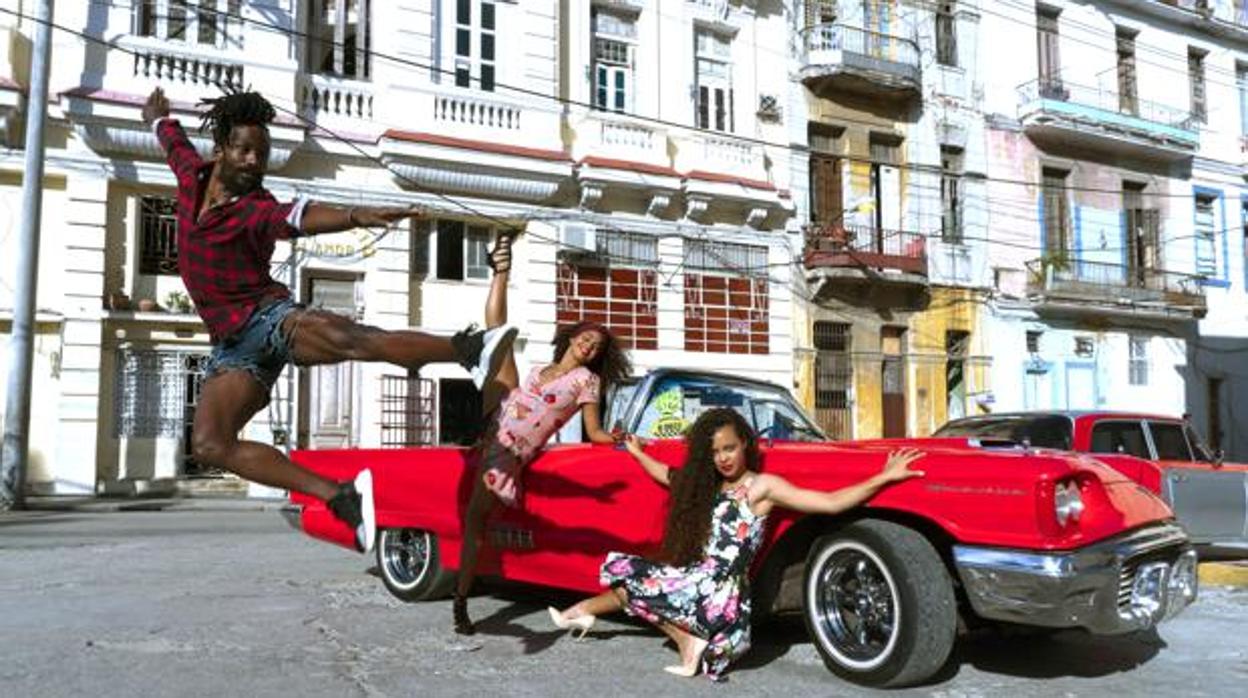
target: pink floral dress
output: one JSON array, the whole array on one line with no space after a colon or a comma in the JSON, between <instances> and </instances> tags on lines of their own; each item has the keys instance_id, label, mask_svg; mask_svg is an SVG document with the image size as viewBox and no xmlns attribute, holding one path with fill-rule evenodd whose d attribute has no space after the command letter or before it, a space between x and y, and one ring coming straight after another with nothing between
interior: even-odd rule
<instances>
[{"instance_id":1,"label":"pink floral dress","mask_svg":"<svg viewBox=\"0 0 1248 698\"><path fill-rule=\"evenodd\" d=\"M521 474L524 466L530 462L550 437L586 404L599 402L600 378L586 367L578 367L542 385L540 377L542 366L535 366L526 378L504 398L488 431L482 438L478 455L483 471L483 482L506 506L517 507L522 497Z\"/></svg>"},{"instance_id":2,"label":"pink floral dress","mask_svg":"<svg viewBox=\"0 0 1248 698\"><path fill-rule=\"evenodd\" d=\"M748 480L732 490L718 493L713 510L711 534L705 547L703 559L683 567L661 564L633 555L611 552L600 569L600 581L604 586L624 588L628 596L627 612L654 623L667 622L709 642L702 660L706 674L713 680L718 680L729 664L744 654L750 647L750 595L748 583L749 566L763 539L766 515L755 515L748 504Z\"/></svg>"}]
</instances>

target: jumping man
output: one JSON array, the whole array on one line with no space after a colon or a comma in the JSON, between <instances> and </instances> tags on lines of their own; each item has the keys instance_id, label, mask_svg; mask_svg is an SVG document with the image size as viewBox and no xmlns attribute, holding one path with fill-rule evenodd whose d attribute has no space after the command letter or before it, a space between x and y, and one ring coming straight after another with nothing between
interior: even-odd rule
<instances>
[{"instance_id":1,"label":"jumping man","mask_svg":"<svg viewBox=\"0 0 1248 698\"><path fill-rule=\"evenodd\" d=\"M416 331L384 331L323 310L308 309L294 302L289 289L271 278L269 269L276 240L390 224L422 215L418 207L336 207L300 199L281 204L262 186L270 152L268 125L276 117L274 108L260 93L239 92L208 100L201 130L210 129L214 144L212 159L201 160L177 119L170 118L170 103L159 87L148 98L141 116L153 127L177 180L178 263L181 277L210 335L212 350L194 420L192 442L194 457L204 464L228 469L250 481L307 494L324 500L335 515L355 530L357 547L364 553L372 549L375 533L371 471L365 469L353 481L336 482L299 467L270 445L238 439L238 434L255 413L267 405L272 387L287 362L305 366L354 361L385 361L412 370L427 363L456 361L468 368L478 388L490 381L509 355L517 330L509 325L479 332L469 328L448 339Z\"/></svg>"}]
</instances>

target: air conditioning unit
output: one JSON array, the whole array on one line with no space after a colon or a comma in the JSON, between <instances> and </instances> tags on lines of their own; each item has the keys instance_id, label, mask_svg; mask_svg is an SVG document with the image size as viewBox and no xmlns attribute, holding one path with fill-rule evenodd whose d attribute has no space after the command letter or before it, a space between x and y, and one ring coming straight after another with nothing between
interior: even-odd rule
<instances>
[{"instance_id":1,"label":"air conditioning unit","mask_svg":"<svg viewBox=\"0 0 1248 698\"><path fill-rule=\"evenodd\" d=\"M596 229L592 226L579 223L566 223L560 229L558 239L561 252L577 255L593 254L597 252Z\"/></svg>"}]
</instances>

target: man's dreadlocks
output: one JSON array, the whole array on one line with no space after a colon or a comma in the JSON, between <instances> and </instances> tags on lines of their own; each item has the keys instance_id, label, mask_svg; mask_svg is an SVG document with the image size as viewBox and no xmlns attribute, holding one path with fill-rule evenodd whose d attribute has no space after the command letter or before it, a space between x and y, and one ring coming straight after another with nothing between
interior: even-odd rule
<instances>
[{"instance_id":1,"label":"man's dreadlocks","mask_svg":"<svg viewBox=\"0 0 1248 698\"><path fill-rule=\"evenodd\" d=\"M209 105L209 110L202 116L200 132L211 130L214 143L220 146L228 145L230 134L235 126L258 126L265 127L275 119L276 113L271 103L258 92L248 92L234 91L217 98L208 98L201 100L201 105Z\"/></svg>"}]
</instances>

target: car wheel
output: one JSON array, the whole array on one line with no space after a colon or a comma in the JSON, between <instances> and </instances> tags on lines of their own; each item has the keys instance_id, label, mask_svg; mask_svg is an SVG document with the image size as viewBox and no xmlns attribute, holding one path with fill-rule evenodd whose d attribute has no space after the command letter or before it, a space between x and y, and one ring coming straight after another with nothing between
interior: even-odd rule
<instances>
[{"instance_id":1,"label":"car wheel","mask_svg":"<svg viewBox=\"0 0 1248 698\"><path fill-rule=\"evenodd\" d=\"M446 595L454 579L454 575L443 568L440 562L437 537L429 531L406 528L380 529L376 547L377 562L384 585L394 596L405 601L419 601L435 599Z\"/></svg>"},{"instance_id":2,"label":"car wheel","mask_svg":"<svg viewBox=\"0 0 1248 698\"><path fill-rule=\"evenodd\" d=\"M896 687L917 684L935 675L948 659L955 639L957 619L952 581L936 550L923 536L911 529L885 521L866 520L854 523L815 541L808 554L803 586L804 604L803 612L807 629L826 666L838 676L859 684L882 687Z\"/></svg>"}]
</instances>

